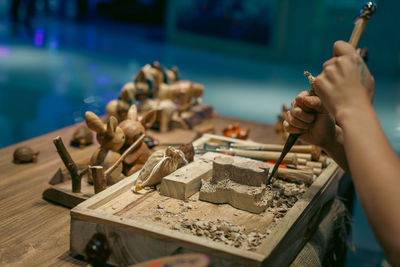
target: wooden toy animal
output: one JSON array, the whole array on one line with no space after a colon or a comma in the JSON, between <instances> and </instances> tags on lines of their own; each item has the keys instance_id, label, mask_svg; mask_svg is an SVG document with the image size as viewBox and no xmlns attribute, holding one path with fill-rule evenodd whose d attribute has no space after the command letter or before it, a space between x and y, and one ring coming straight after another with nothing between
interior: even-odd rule
<instances>
[{"instance_id":1,"label":"wooden toy animal","mask_svg":"<svg viewBox=\"0 0 400 267\"><path fill-rule=\"evenodd\" d=\"M27 146L21 146L23 147L19 147L14 151L13 155L13 159L14 163L18 164L23 163L37 162L37 157L39 153L39 151L35 151L31 148Z\"/></svg>"},{"instance_id":2,"label":"wooden toy animal","mask_svg":"<svg viewBox=\"0 0 400 267\"><path fill-rule=\"evenodd\" d=\"M96 137L100 147L95 151L91 157L90 161L90 165L95 166L100 165L107 169L113 165L121 156L119 151L125 142L125 135L122 129L118 125L118 121L114 116L110 116L106 126L97 115L89 111L85 113L85 120L88 128L96 132ZM125 177L122 174L122 165L120 165L106 177L108 185L112 185ZM89 180L90 183L90 177Z\"/></svg>"},{"instance_id":3,"label":"wooden toy animal","mask_svg":"<svg viewBox=\"0 0 400 267\"><path fill-rule=\"evenodd\" d=\"M89 145L93 143L93 133L87 127L82 125L83 126L78 127L73 134L73 136L70 142L70 145L75 146L82 148Z\"/></svg>"},{"instance_id":4,"label":"wooden toy animal","mask_svg":"<svg viewBox=\"0 0 400 267\"><path fill-rule=\"evenodd\" d=\"M137 140L141 136L145 134L146 129L150 128L155 121L156 117L156 111L154 110L148 112L138 121L137 107L134 105L132 105L129 110L127 115L127 119L123 121L119 124L119 129L120 127L126 136L125 143L120 151L122 153ZM127 156L126 157L123 162L123 172L128 176L132 174L141 169L149 157L150 155L150 151L145 142L141 142L143 143L134 151Z\"/></svg>"}]
</instances>

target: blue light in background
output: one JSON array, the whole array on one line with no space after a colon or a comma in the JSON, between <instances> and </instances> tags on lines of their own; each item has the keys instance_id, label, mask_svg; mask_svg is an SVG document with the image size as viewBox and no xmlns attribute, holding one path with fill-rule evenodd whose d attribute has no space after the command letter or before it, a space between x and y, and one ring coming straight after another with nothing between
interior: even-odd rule
<instances>
[{"instance_id":1,"label":"blue light in background","mask_svg":"<svg viewBox=\"0 0 400 267\"><path fill-rule=\"evenodd\" d=\"M11 54L11 49L7 46L0 45L0 58L9 58Z\"/></svg>"},{"instance_id":2,"label":"blue light in background","mask_svg":"<svg viewBox=\"0 0 400 267\"><path fill-rule=\"evenodd\" d=\"M39 28L35 30L34 37L34 44L35 46L39 46L39 47L43 46L45 37L45 33L44 29Z\"/></svg>"}]
</instances>

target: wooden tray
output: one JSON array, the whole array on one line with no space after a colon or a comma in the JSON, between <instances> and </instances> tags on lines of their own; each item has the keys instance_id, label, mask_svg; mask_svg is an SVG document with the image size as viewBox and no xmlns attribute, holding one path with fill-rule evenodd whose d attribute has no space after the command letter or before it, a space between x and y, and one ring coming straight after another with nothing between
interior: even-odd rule
<instances>
[{"instance_id":1,"label":"wooden tray","mask_svg":"<svg viewBox=\"0 0 400 267\"><path fill-rule=\"evenodd\" d=\"M328 166L280 221L271 228L271 219L267 211L260 214L254 214L236 209L229 205L217 205L197 200L198 193L189 198L187 202L162 196L156 191L147 192L140 194L134 194L130 189L137 175L137 173L112 186L77 206L71 210L71 237L70 248L72 252L84 255L85 247L91 237L97 232L105 234L112 248L112 253L109 259L109 264L122 265L127 265L155 258L183 252L199 252L209 255L214 265L225 265L240 264L248 266L285 266L290 264L314 231L320 220L321 211L324 205L335 196L338 182L342 172L333 161L329 160ZM255 251L238 248L195 235L182 230L174 230L174 225L179 218L203 219L205 217L210 220L223 220L244 226L250 231L272 228L270 232ZM216 136L210 135L206 135L194 142L195 146ZM169 215L157 216L161 204L163 211L168 210ZM235 139L221 137L226 140L239 141Z\"/></svg>"}]
</instances>

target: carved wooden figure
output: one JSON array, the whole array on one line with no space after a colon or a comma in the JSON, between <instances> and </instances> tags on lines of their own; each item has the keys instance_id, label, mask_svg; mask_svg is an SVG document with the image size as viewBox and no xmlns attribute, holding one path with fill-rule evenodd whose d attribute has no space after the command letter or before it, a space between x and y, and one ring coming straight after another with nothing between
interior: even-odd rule
<instances>
[{"instance_id":1,"label":"carved wooden figure","mask_svg":"<svg viewBox=\"0 0 400 267\"><path fill-rule=\"evenodd\" d=\"M146 129L150 128L154 122L156 117L156 111L151 111L147 113L138 121L137 109L135 105L132 105L128 112L127 119L121 122L119 125L126 137L124 145L121 148L121 152L125 151L131 145L142 136L145 134ZM142 168L144 164L147 160L150 155L150 151L145 142L142 141L139 147L127 156L126 157L123 162L123 172L128 176L134 173Z\"/></svg>"},{"instance_id":2,"label":"carved wooden figure","mask_svg":"<svg viewBox=\"0 0 400 267\"><path fill-rule=\"evenodd\" d=\"M112 116L109 119L107 125L104 124L97 115L89 111L85 113L85 118L88 128L96 132L97 133L96 137L101 147L95 151L91 157L90 161L90 165L95 166L103 166L106 170L113 165L121 156L119 151L125 142L125 135L122 129L116 125L118 124L116 117ZM117 168L106 177L108 185L112 185L125 177L122 174L122 167L120 164Z\"/></svg>"},{"instance_id":3,"label":"carved wooden figure","mask_svg":"<svg viewBox=\"0 0 400 267\"><path fill-rule=\"evenodd\" d=\"M70 142L71 145L74 146L80 147L82 148L89 145L93 143L93 133L85 126L79 126L74 133L72 138Z\"/></svg>"},{"instance_id":4,"label":"carved wooden figure","mask_svg":"<svg viewBox=\"0 0 400 267\"><path fill-rule=\"evenodd\" d=\"M21 163L37 162L37 157L39 153L39 151L35 151L31 148L27 146L21 146L23 147L19 147L14 151L13 158L14 163L20 164Z\"/></svg>"}]
</instances>

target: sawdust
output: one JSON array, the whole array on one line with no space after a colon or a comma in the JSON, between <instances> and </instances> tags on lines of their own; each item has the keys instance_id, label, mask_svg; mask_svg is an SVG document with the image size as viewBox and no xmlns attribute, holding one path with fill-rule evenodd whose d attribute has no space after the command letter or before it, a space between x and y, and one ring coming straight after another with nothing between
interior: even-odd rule
<instances>
[{"instance_id":1,"label":"sawdust","mask_svg":"<svg viewBox=\"0 0 400 267\"><path fill-rule=\"evenodd\" d=\"M175 206L171 206L170 199L166 197L157 203L154 203L154 210L141 214L135 214L160 225L166 225L169 229L192 235L230 246L251 251L256 251L268 235L272 234L275 226L280 222L290 209L301 197L308 188L305 184L291 182L275 179L273 183L265 187L265 192L272 196L272 201L268 208L262 213L255 216L272 220L269 226L260 231L248 229L243 225L236 224L223 219L207 219L208 215L198 218L194 218L194 213L199 212L198 207L198 203L202 202L195 198L191 198L185 201L174 199L178 202ZM246 211L238 210L232 214L237 218L249 213Z\"/></svg>"}]
</instances>

